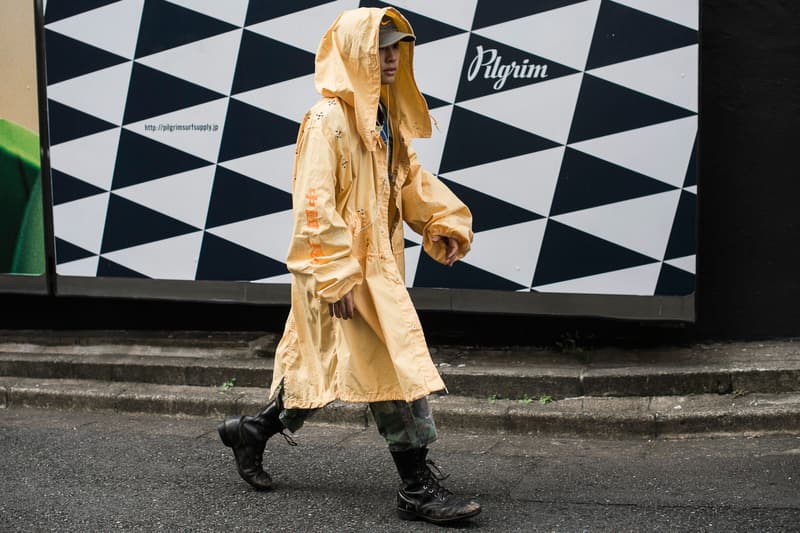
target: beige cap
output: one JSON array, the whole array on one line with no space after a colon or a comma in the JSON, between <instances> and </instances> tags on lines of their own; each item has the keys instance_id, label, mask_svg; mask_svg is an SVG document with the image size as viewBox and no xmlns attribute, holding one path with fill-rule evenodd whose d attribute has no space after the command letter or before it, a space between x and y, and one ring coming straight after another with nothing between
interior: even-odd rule
<instances>
[{"instance_id":1,"label":"beige cap","mask_svg":"<svg viewBox=\"0 0 800 533\"><path fill-rule=\"evenodd\" d=\"M400 41L415 41L415 36L410 33L400 32L391 18L385 17L381 22L379 33L379 48L381 48L392 45Z\"/></svg>"}]
</instances>

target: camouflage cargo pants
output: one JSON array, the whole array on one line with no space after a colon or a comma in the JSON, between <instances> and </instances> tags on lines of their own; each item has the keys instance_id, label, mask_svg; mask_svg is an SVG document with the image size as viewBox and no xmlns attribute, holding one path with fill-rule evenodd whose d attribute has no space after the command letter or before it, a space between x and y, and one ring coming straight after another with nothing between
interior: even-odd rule
<instances>
[{"instance_id":1,"label":"camouflage cargo pants","mask_svg":"<svg viewBox=\"0 0 800 533\"><path fill-rule=\"evenodd\" d=\"M380 433L386 441L391 451L402 451L425 447L436 440L438 436L430 407L426 398L422 398L410 403L403 401L387 401L373 402L369 404L376 425ZM285 409L279 414L282 424L293 433L300 429L307 418L314 413L317 409Z\"/></svg>"}]
</instances>

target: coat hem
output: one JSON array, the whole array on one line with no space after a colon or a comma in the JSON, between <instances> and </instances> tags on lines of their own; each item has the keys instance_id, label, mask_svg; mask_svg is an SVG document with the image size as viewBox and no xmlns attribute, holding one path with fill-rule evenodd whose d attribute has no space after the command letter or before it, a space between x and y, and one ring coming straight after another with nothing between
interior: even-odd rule
<instances>
[{"instance_id":1,"label":"coat hem","mask_svg":"<svg viewBox=\"0 0 800 533\"><path fill-rule=\"evenodd\" d=\"M405 396L401 393L393 394L385 394L343 395L329 396L322 400L314 399L298 398L290 395L288 391L284 391L284 407L288 409L318 409L336 401L348 403L370 403L384 401L404 401L409 403L435 393L447 393L446 387L434 390L424 389L417 389L410 396Z\"/></svg>"}]
</instances>

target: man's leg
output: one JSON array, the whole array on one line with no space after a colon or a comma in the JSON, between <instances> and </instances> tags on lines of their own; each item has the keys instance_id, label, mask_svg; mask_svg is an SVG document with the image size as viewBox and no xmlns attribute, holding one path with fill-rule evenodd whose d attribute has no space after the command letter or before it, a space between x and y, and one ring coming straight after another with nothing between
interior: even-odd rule
<instances>
[{"instance_id":1,"label":"man's leg","mask_svg":"<svg viewBox=\"0 0 800 533\"><path fill-rule=\"evenodd\" d=\"M255 415L229 418L218 426L218 431L223 444L233 449L238 471L243 479L258 490L265 490L272 487L272 479L263 468L263 453L268 439L278 433L283 434L291 445L292 440L282 432L286 429L293 433L302 427L303 423L315 410L311 409L284 409L282 399L282 386L279 386L271 401Z\"/></svg>"},{"instance_id":2,"label":"man's leg","mask_svg":"<svg viewBox=\"0 0 800 533\"><path fill-rule=\"evenodd\" d=\"M380 433L386 440L401 479L402 483L397 495L397 508L400 518L408 520L422 519L435 523L443 523L465 519L477 515L482 509L477 502L456 496L439 484L443 477L439 469L427 457L428 445L436 440L438 436L430 407L426 399L422 398L411 403L400 401L370 402L370 407Z\"/></svg>"},{"instance_id":3,"label":"man's leg","mask_svg":"<svg viewBox=\"0 0 800 533\"><path fill-rule=\"evenodd\" d=\"M403 401L388 401L374 402L369 404L379 432L383 436L392 452L399 452L414 449L424 448L438 439L438 434L429 404L425 397L410 403Z\"/></svg>"}]
</instances>

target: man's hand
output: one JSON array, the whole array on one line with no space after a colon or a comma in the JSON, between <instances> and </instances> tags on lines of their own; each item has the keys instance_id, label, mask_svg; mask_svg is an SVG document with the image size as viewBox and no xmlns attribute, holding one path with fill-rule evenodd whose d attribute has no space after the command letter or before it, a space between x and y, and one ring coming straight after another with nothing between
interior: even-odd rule
<instances>
[{"instance_id":1,"label":"man's hand","mask_svg":"<svg viewBox=\"0 0 800 533\"><path fill-rule=\"evenodd\" d=\"M333 304L328 304L330 316L347 320L353 318L355 310L355 304L352 290L343 296L340 300Z\"/></svg>"},{"instance_id":2,"label":"man's hand","mask_svg":"<svg viewBox=\"0 0 800 533\"><path fill-rule=\"evenodd\" d=\"M459 244L457 240L443 235L433 235L430 239L434 242L442 241L446 248L447 252L445 263L449 268L455 263L459 250Z\"/></svg>"}]
</instances>

